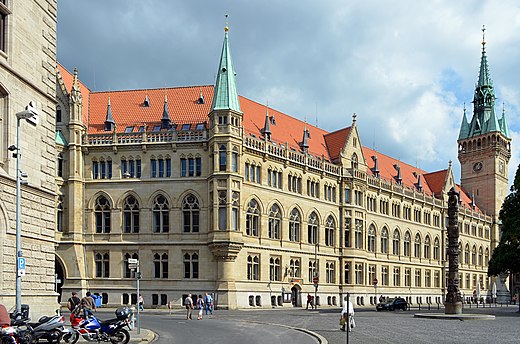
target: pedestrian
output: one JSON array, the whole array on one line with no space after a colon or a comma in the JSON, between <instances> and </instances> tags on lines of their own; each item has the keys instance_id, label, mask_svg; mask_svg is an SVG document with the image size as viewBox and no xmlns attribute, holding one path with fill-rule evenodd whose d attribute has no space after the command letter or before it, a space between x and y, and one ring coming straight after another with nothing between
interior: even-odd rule
<instances>
[{"instance_id":1,"label":"pedestrian","mask_svg":"<svg viewBox=\"0 0 520 344\"><path fill-rule=\"evenodd\" d=\"M382 294L379 299L379 303L383 303L385 299Z\"/></svg>"},{"instance_id":2,"label":"pedestrian","mask_svg":"<svg viewBox=\"0 0 520 344\"><path fill-rule=\"evenodd\" d=\"M340 318L340 329L345 332L345 327L348 321L348 331L351 332L352 328L355 328L356 326L354 319L354 308L352 303L349 298L345 296Z\"/></svg>"},{"instance_id":3,"label":"pedestrian","mask_svg":"<svg viewBox=\"0 0 520 344\"><path fill-rule=\"evenodd\" d=\"M77 295L77 292L72 292L72 296L68 299L67 306L67 307L72 313L80 303L81 301Z\"/></svg>"},{"instance_id":4,"label":"pedestrian","mask_svg":"<svg viewBox=\"0 0 520 344\"><path fill-rule=\"evenodd\" d=\"M90 291L86 292L86 296L82 298L80 304L83 309L83 314L85 319L87 319L89 315L93 315L93 310L96 310L96 306L93 298L92 297Z\"/></svg>"},{"instance_id":5,"label":"pedestrian","mask_svg":"<svg viewBox=\"0 0 520 344\"><path fill-rule=\"evenodd\" d=\"M185 298L184 303L185 306L187 311L187 320L191 320L192 318L193 301L191 296L193 295L191 294L187 294L189 295Z\"/></svg>"},{"instance_id":6,"label":"pedestrian","mask_svg":"<svg viewBox=\"0 0 520 344\"><path fill-rule=\"evenodd\" d=\"M204 299L205 305L205 314L208 315L208 310L212 316L213 308L213 299L211 295L207 293L205 295L205 301Z\"/></svg>"},{"instance_id":7,"label":"pedestrian","mask_svg":"<svg viewBox=\"0 0 520 344\"><path fill-rule=\"evenodd\" d=\"M204 300L201 294L199 294L198 297L196 304L197 305L198 313L198 319L196 320L202 320L203 313L204 307Z\"/></svg>"},{"instance_id":8,"label":"pedestrian","mask_svg":"<svg viewBox=\"0 0 520 344\"><path fill-rule=\"evenodd\" d=\"M138 301L138 306L140 311L144 311L144 300L142 294L139 294Z\"/></svg>"},{"instance_id":9,"label":"pedestrian","mask_svg":"<svg viewBox=\"0 0 520 344\"><path fill-rule=\"evenodd\" d=\"M309 306L310 304L312 309L312 297L310 293L308 293L307 298L306 309L308 310Z\"/></svg>"}]
</instances>

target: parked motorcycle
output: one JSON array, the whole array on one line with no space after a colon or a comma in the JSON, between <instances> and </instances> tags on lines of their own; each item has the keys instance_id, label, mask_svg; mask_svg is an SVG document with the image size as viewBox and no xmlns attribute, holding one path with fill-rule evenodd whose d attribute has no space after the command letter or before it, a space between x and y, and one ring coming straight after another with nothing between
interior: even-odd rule
<instances>
[{"instance_id":1,"label":"parked motorcycle","mask_svg":"<svg viewBox=\"0 0 520 344\"><path fill-rule=\"evenodd\" d=\"M27 311L17 312L9 312L11 322L10 326L5 326L1 329L0 342L2 344L31 344L33 339L30 328L27 324L29 320L28 315L28 308Z\"/></svg>"},{"instance_id":2,"label":"parked motorcycle","mask_svg":"<svg viewBox=\"0 0 520 344\"><path fill-rule=\"evenodd\" d=\"M27 324L31 332L33 339L33 343L45 342L53 344L58 344L62 335L65 331L64 317L58 314L54 316L44 316L40 318L38 322L34 323L29 323Z\"/></svg>"},{"instance_id":3,"label":"parked motorcycle","mask_svg":"<svg viewBox=\"0 0 520 344\"><path fill-rule=\"evenodd\" d=\"M133 312L129 307L120 307L115 312L117 318L104 321L99 321L95 316L91 315L84 319L78 314L71 315L71 323L75 332L65 333L61 338L60 343L74 344L78 341L80 336L86 340L92 342L110 342L114 344L127 344L130 339L130 333L125 327L130 328L130 319Z\"/></svg>"}]
</instances>

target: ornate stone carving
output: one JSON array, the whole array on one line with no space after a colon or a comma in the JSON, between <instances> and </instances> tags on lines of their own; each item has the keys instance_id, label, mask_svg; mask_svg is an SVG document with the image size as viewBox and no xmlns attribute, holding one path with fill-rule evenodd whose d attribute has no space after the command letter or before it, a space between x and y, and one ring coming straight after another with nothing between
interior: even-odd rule
<instances>
[{"instance_id":1,"label":"ornate stone carving","mask_svg":"<svg viewBox=\"0 0 520 344\"><path fill-rule=\"evenodd\" d=\"M209 249L216 259L220 261L230 261L230 262L234 261L244 245L243 243L226 241L220 242L214 242L209 245Z\"/></svg>"},{"instance_id":2,"label":"ornate stone carving","mask_svg":"<svg viewBox=\"0 0 520 344\"><path fill-rule=\"evenodd\" d=\"M462 299L459 287L459 273L458 269L459 263L459 251L458 246L459 238L458 215L458 207L460 194L456 192L452 187L448 193L448 227L447 231L448 239L448 252L449 266L447 292L445 306L445 314L462 314Z\"/></svg>"}]
</instances>

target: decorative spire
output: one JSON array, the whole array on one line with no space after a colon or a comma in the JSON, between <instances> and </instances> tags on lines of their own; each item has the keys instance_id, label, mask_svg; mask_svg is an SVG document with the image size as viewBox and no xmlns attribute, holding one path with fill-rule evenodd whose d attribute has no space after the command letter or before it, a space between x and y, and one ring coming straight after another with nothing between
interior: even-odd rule
<instances>
[{"instance_id":1,"label":"decorative spire","mask_svg":"<svg viewBox=\"0 0 520 344\"><path fill-rule=\"evenodd\" d=\"M80 90L80 86L78 76L78 69L74 68L73 80L71 90L70 96L74 102L82 103L82 95Z\"/></svg>"},{"instance_id":2,"label":"decorative spire","mask_svg":"<svg viewBox=\"0 0 520 344\"><path fill-rule=\"evenodd\" d=\"M395 165L394 163L394 168L396 169L397 173L396 179L397 183L397 184L401 185L402 183L402 178L400 166L397 162Z\"/></svg>"},{"instance_id":3,"label":"decorative spire","mask_svg":"<svg viewBox=\"0 0 520 344\"><path fill-rule=\"evenodd\" d=\"M503 103L503 107L502 116L500 120L499 118L500 128L501 132L508 138L511 138L509 130L508 125L505 114L505 106Z\"/></svg>"},{"instance_id":4,"label":"decorative spire","mask_svg":"<svg viewBox=\"0 0 520 344\"><path fill-rule=\"evenodd\" d=\"M466 111L466 107L464 102L464 112L462 121L458 138L459 140L467 138L469 134L469 124L467 120Z\"/></svg>"},{"instance_id":5,"label":"decorative spire","mask_svg":"<svg viewBox=\"0 0 520 344\"><path fill-rule=\"evenodd\" d=\"M104 130L107 131L113 131L115 128L115 123L112 114L110 98L109 96L108 100L107 111L106 115L106 119L104 123L105 125Z\"/></svg>"},{"instance_id":6,"label":"decorative spire","mask_svg":"<svg viewBox=\"0 0 520 344\"><path fill-rule=\"evenodd\" d=\"M373 155L372 158L374 162L374 166L372 170L375 176L378 177L379 177L380 171L378 165L378 159L377 155Z\"/></svg>"},{"instance_id":7,"label":"decorative spire","mask_svg":"<svg viewBox=\"0 0 520 344\"><path fill-rule=\"evenodd\" d=\"M266 113L264 127L262 130L263 134L267 140L270 140L271 138L270 121L268 109L268 103L267 101L266 108Z\"/></svg>"},{"instance_id":8,"label":"decorative spire","mask_svg":"<svg viewBox=\"0 0 520 344\"><path fill-rule=\"evenodd\" d=\"M356 124L356 118L357 116L355 112L354 111L352 118L352 126L355 126Z\"/></svg>"},{"instance_id":9,"label":"decorative spire","mask_svg":"<svg viewBox=\"0 0 520 344\"><path fill-rule=\"evenodd\" d=\"M170 127L171 120L170 119L168 109L167 97L165 94L164 99L164 104L163 113L161 121L161 129L169 129Z\"/></svg>"},{"instance_id":10,"label":"decorative spire","mask_svg":"<svg viewBox=\"0 0 520 344\"><path fill-rule=\"evenodd\" d=\"M417 178L417 187L418 191L422 192L423 187L422 182L422 181L420 173Z\"/></svg>"},{"instance_id":11,"label":"decorative spire","mask_svg":"<svg viewBox=\"0 0 520 344\"><path fill-rule=\"evenodd\" d=\"M199 98L197 100L197 104L204 104L205 102L204 97L201 89L200 91Z\"/></svg>"},{"instance_id":12,"label":"decorative spire","mask_svg":"<svg viewBox=\"0 0 520 344\"><path fill-rule=\"evenodd\" d=\"M309 144L308 145L308 140L309 134L305 124L303 133L303 137L301 142L300 144L300 148L301 148L303 152L308 152Z\"/></svg>"},{"instance_id":13,"label":"decorative spire","mask_svg":"<svg viewBox=\"0 0 520 344\"><path fill-rule=\"evenodd\" d=\"M146 95L144 100L143 105L145 107L150 107L150 101L148 95Z\"/></svg>"},{"instance_id":14,"label":"decorative spire","mask_svg":"<svg viewBox=\"0 0 520 344\"><path fill-rule=\"evenodd\" d=\"M224 39L218 71L214 91L213 104L212 102L211 111L216 110L233 110L239 112L241 112L236 83L236 74L233 66L229 43L228 33L229 29L227 22L228 15L226 14L225 38Z\"/></svg>"}]
</instances>

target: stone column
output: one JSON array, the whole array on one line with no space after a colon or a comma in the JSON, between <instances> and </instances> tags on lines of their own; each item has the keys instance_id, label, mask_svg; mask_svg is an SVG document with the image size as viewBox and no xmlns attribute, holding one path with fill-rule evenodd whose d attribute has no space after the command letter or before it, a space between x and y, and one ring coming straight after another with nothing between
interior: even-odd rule
<instances>
[{"instance_id":1,"label":"stone column","mask_svg":"<svg viewBox=\"0 0 520 344\"><path fill-rule=\"evenodd\" d=\"M235 265L236 258L243 246L243 243L235 241L228 240L224 241L215 241L209 244L209 249L216 259L218 272L216 283L216 290L218 298L218 307L230 309L237 309L237 304L236 286L235 283L236 279L235 275L235 271L238 270Z\"/></svg>"},{"instance_id":2,"label":"stone column","mask_svg":"<svg viewBox=\"0 0 520 344\"><path fill-rule=\"evenodd\" d=\"M457 193L453 187L448 193L448 227L447 231L448 235L448 248L449 266L447 292L445 304L445 314L462 314L462 299L459 287L459 255L458 246L459 238L458 215L459 193Z\"/></svg>"}]
</instances>

